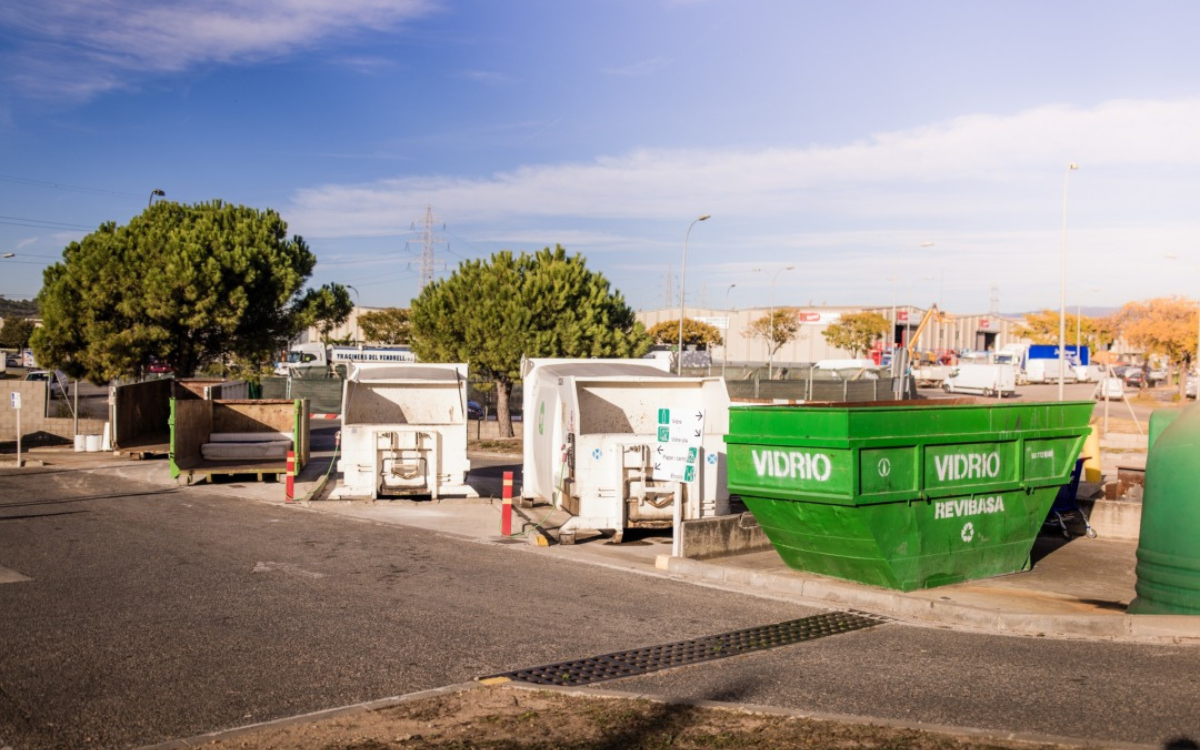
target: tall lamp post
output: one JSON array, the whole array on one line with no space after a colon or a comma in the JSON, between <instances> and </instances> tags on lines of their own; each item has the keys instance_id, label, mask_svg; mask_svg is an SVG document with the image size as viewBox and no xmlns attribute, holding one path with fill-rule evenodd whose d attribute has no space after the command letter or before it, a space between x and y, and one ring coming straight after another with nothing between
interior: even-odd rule
<instances>
[{"instance_id":1,"label":"tall lamp post","mask_svg":"<svg viewBox=\"0 0 1200 750\"><path fill-rule=\"evenodd\" d=\"M151 191L149 198L148 204L148 208L152 205L155 197L165 197L165 191L156 188Z\"/></svg>"},{"instance_id":2,"label":"tall lamp post","mask_svg":"<svg viewBox=\"0 0 1200 750\"><path fill-rule=\"evenodd\" d=\"M1060 315L1059 348L1058 398L1060 402L1065 400L1064 393L1064 382L1066 357L1065 353L1066 339L1066 324L1065 319L1066 313L1065 290L1067 246L1067 191L1070 172L1078 170L1079 165L1073 162L1068 164L1064 174L1063 193L1062 244L1060 286Z\"/></svg>"},{"instance_id":3,"label":"tall lamp post","mask_svg":"<svg viewBox=\"0 0 1200 750\"><path fill-rule=\"evenodd\" d=\"M730 325L730 313L729 294L737 285L734 283L727 286L725 306L726 318L725 330L723 336L722 378L725 378L728 358L728 340Z\"/></svg>"},{"instance_id":4,"label":"tall lamp post","mask_svg":"<svg viewBox=\"0 0 1200 750\"><path fill-rule=\"evenodd\" d=\"M898 273L898 262L901 250L897 250L893 260L893 277L890 279L893 283L893 298L891 322L892 327L892 331L889 337L893 346L892 360L894 365L896 360L895 353L896 348L895 335L895 327L897 324L897 295ZM933 247L935 243L930 241L920 243L919 247L924 248ZM903 347L905 335L902 333L899 344ZM906 319L905 332L907 334L908 326L908 322Z\"/></svg>"},{"instance_id":5,"label":"tall lamp post","mask_svg":"<svg viewBox=\"0 0 1200 750\"><path fill-rule=\"evenodd\" d=\"M792 265L777 270L772 276L769 313L770 331L770 337L768 343L768 380L773 380L773 356L775 345L774 336L775 332L774 319L774 293L775 283L780 273L792 270L796 267Z\"/></svg>"},{"instance_id":6,"label":"tall lamp post","mask_svg":"<svg viewBox=\"0 0 1200 750\"><path fill-rule=\"evenodd\" d=\"M693 220L688 227L683 245L680 282L680 313L678 337L677 366L677 375L682 375L683 347L683 333L685 309L685 281L687 246L690 233L695 223L708 220L711 214L704 214Z\"/></svg>"}]
</instances>

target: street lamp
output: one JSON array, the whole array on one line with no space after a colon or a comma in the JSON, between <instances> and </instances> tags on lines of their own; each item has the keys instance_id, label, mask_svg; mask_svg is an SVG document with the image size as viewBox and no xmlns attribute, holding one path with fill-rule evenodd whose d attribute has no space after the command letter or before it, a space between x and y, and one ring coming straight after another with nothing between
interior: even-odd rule
<instances>
[{"instance_id":1,"label":"street lamp","mask_svg":"<svg viewBox=\"0 0 1200 750\"><path fill-rule=\"evenodd\" d=\"M1059 350L1058 401L1064 401L1064 381L1066 357L1065 352L1066 339L1065 318L1066 313L1065 290L1067 243L1067 194L1068 182L1071 171L1078 170L1079 165L1073 162L1068 164L1064 175L1063 194L1062 244L1060 286L1060 315Z\"/></svg>"},{"instance_id":2,"label":"street lamp","mask_svg":"<svg viewBox=\"0 0 1200 750\"><path fill-rule=\"evenodd\" d=\"M773 274L771 285L769 316L770 328L770 338L768 342L768 380L773 380L773 355L775 346L774 335L774 294L775 282L779 274L785 271L793 270L796 266L792 265L779 269Z\"/></svg>"},{"instance_id":3,"label":"street lamp","mask_svg":"<svg viewBox=\"0 0 1200 750\"><path fill-rule=\"evenodd\" d=\"M677 368L677 375L682 375L683 347L683 332L685 309L685 280L687 245L692 227L698 222L708 220L711 214L703 214L691 222L685 234L681 265L680 288L680 313L678 339Z\"/></svg>"},{"instance_id":4,"label":"street lamp","mask_svg":"<svg viewBox=\"0 0 1200 750\"><path fill-rule=\"evenodd\" d=\"M890 342L893 346L892 360L894 373L896 360L895 352L896 348L895 335L895 327L897 324L897 295L898 273L898 263L900 250L897 250L894 256L893 263L893 275L891 279L893 283L893 300L891 320L892 330L889 336ZM919 247L926 248L934 246L935 242L929 241L920 243ZM902 334L900 344L902 347L904 344L904 334ZM905 332L907 334L908 326L908 322L906 319Z\"/></svg>"},{"instance_id":5,"label":"street lamp","mask_svg":"<svg viewBox=\"0 0 1200 750\"><path fill-rule=\"evenodd\" d=\"M728 358L728 341L730 325L730 315L729 292L738 285L734 282L727 287L725 308L726 318L725 332L723 338L722 378L725 377Z\"/></svg>"},{"instance_id":6,"label":"street lamp","mask_svg":"<svg viewBox=\"0 0 1200 750\"><path fill-rule=\"evenodd\" d=\"M165 197L165 191L156 188L151 191L149 198L148 204L148 208L152 205L155 197Z\"/></svg>"}]
</instances>

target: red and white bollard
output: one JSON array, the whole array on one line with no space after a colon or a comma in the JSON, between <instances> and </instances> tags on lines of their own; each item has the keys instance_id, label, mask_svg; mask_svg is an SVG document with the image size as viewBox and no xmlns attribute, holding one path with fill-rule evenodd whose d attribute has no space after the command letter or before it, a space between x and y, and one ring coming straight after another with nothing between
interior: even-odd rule
<instances>
[{"instance_id":1,"label":"red and white bollard","mask_svg":"<svg viewBox=\"0 0 1200 750\"><path fill-rule=\"evenodd\" d=\"M513 483L513 472L503 472L503 479L501 529L502 536L512 536L512 505Z\"/></svg>"},{"instance_id":2,"label":"red and white bollard","mask_svg":"<svg viewBox=\"0 0 1200 750\"><path fill-rule=\"evenodd\" d=\"M295 464L295 451L288 451L287 455L286 464L287 475L286 482L286 502L290 503L294 502Z\"/></svg>"}]
</instances>

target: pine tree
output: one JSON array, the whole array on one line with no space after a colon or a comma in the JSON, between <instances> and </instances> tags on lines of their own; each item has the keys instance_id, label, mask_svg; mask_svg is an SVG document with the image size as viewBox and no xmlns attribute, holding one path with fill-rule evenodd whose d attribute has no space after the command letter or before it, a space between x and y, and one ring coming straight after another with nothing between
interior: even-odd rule
<instances>
[{"instance_id":1,"label":"pine tree","mask_svg":"<svg viewBox=\"0 0 1200 750\"><path fill-rule=\"evenodd\" d=\"M560 245L553 250L546 248L532 255L500 251L487 260L464 261L452 276L428 285L412 306L410 319L413 351L422 361L467 362L472 371L492 380L497 393L497 414L502 434L513 436L509 401L514 383L520 378L521 357L639 357L647 351L651 342L632 311L604 277L587 269L582 255L569 256Z\"/></svg>"}]
</instances>

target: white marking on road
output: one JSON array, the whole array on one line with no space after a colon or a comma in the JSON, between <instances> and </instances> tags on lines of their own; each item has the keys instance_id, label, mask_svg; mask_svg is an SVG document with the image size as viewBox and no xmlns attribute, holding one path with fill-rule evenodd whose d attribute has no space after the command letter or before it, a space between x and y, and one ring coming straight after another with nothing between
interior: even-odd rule
<instances>
[{"instance_id":1,"label":"white marking on road","mask_svg":"<svg viewBox=\"0 0 1200 750\"><path fill-rule=\"evenodd\" d=\"M14 583L33 580L32 579L4 566L0 566L0 584L10 583Z\"/></svg>"}]
</instances>

